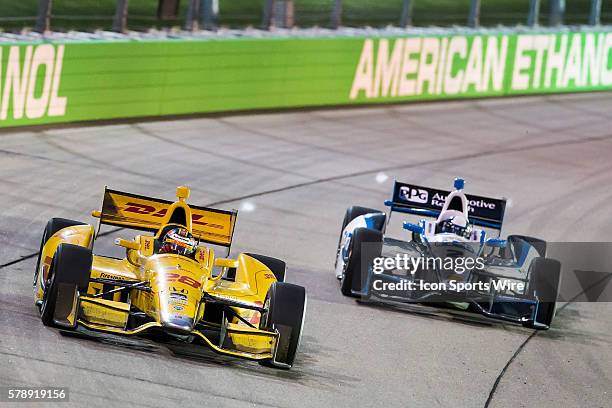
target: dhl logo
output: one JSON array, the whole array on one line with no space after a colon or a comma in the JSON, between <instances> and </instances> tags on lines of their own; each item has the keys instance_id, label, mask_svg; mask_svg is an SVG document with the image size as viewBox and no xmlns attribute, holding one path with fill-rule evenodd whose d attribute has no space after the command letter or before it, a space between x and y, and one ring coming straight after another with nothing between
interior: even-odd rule
<instances>
[{"instance_id":1,"label":"dhl logo","mask_svg":"<svg viewBox=\"0 0 612 408\"><path fill-rule=\"evenodd\" d=\"M127 202L126 207L121 211L162 218L167 214L167 208L159 209L159 210L155 207L150 205L131 202ZM192 214L192 223L195 224L211 227L212 228L222 229L225 227L223 225L215 224L203 221L202 219L204 216L200 214Z\"/></svg>"}]
</instances>

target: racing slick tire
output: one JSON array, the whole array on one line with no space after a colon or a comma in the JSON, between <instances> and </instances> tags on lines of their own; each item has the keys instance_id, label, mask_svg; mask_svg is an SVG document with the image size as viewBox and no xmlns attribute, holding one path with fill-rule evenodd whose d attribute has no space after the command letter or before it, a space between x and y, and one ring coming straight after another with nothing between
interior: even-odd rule
<instances>
[{"instance_id":1,"label":"racing slick tire","mask_svg":"<svg viewBox=\"0 0 612 408\"><path fill-rule=\"evenodd\" d=\"M375 209L357 206L352 206L347 209L344 217L339 236L339 239L337 247L337 254L334 266L336 269L341 247L342 242L343 232L346 227L351 221L360 216L373 213L381 213L381 211Z\"/></svg>"},{"instance_id":2,"label":"racing slick tire","mask_svg":"<svg viewBox=\"0 0 612 408\"><path fill-rule=\"evenodd\" d=\"M261 361L260 364L280 368L290 368L294 362L301 338L306 309L307 298L304 287L288 283L280 282L275 282L270 286L264 302L264 306L267 310L260 323L260 329L279 332L279 336L274 358L270 360Z\"/></svg>"},{"instance_id":3,"label":"racing slick tire","mask_svg":"<svg viewBox=\"0 0 612 408\"><path fill-rule=\"evenodd\" d=\"M271 270L275 277L278 282L284 282L286 274L286 263L279 259L258 254L246 253L246 255L251 257L257 260L262 263Z\"/></svg>"},{"instance_id":4,"label":"racing slick tire","mask_svg":"<svg viewBox=\"0 0 612 408\"><path fill-rule=\"evenodd\" d=\"M534 258L530 266L530 274L527 289L528 295L538 299L536 315L534 320L522 324L526 327L537 329L545 330L549 328L555 315L556 303L560 282L561 265L559 261L547 258L539 257Z\"/></svg>"},{"instance_id":5,"label":"racing slick tire","mask_svg":"<svg viewBox=\"0 0 612 408\"><path fill-rule=\"evenodd\" d=\"M379 210L363 207L357 206L353 206L348 208L345 214L341 230L341 233L347 225L353 220L359 216L368 214L373 213L381 213L381 211Z\"/></svg>"},{"instance_id":6,"label":"racing slick tire","mask_svg":"<svg viewBox=\"0 0 612 408\"><path fill-rule=\"evenodd\" d=\"M40 272L40 264L42 252L44 246L49 238L62 229L73 226L78 225L86 225L84 223L77 221L61 218L51 218L48 222L44 230L40 245L36 264L35 269L34 280L33 285L36 286L38 277Z\"/></svg>"},{"instance_id":7,"label":"racing slick tire","mask_svg":"<svg viewBox=\"0 0 612 408\"><path fill-rule=\"evenodd\" d=\"M76 328L76 314L75 309L78 305L76 301L78 293L85 293L88 287L93 257L91 249L71 244L63 243L58 246L47 278L40 312L43 325L54 327L71 328ZM73 313L73 321L65 319Z\"/></svg>"},{"instance_id":8,"label":"racing slick tire","mask_svg":"<svg viewBox=\"0 0 612 408\"><path fill-rule=\"evenodd\" d=\"M382 252L383 235L381 231L365 228L357 228L354 232L349 247L348 259L346 265L341 281L341 292L344 296L357 297L353 292L362 292L363 287L368 274L369 267L372 263L375 257L380 256Z\"/></svg>"},{"instance_id":9,"label":"racing slick tire","mask_svg":"<svg viewBox=\"0 0 612 408\"><path fill-rule=\"evenodd\" d=\"M547 242L541 239L533 237L521 235L510 235L507 237L507 241L511 244L514 250L517 259L521 259L523 256L524 247L521 245L521 241L525 241L536 249L540 257L545 257L547 249Z\"/></svg>"}]
</instances>

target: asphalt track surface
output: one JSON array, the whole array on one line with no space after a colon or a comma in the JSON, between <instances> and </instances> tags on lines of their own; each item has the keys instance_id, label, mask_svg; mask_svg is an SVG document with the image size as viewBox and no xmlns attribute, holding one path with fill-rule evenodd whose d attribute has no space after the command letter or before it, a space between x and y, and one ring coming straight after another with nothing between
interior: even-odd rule
<instances>
[{"instance_id":1,"label":"asphalt track surface","mask_svg":"<svg viewBox=\"0 0 612 408\"><path fill-rule=\"evenodd\" d=\"M538 332L510 325L467 320L445 314L419 314L362 305L341 296L332 270L340 224L346 207L353 204L381 208L395 178L447 189L458 174L466 178L469 193L509 197L505 233L532 234L549 240L608 241L612 227L612 93L496 100L236 116L0 133L0 265L0 386L69 386L70 405L94 407L127 406L162 407L178 406L245 407L371 407L510 407L612 407L612 303L569 303L564 305L550 331ZM31 286L35 257L46 220L56 216L92 222L89 211L99 207L103 186L171 199L177 184L192 187L190 202L240 209L233 251L248 250L285 259L289 266L288 281L304 285L310 298L300 355L292 371L277 370L213 354L207 350L114 337L99 339L65 336L42 325L34 305ZM110 233L96 244L98 252L116 254Z\"/></svg>"}]
</instances>

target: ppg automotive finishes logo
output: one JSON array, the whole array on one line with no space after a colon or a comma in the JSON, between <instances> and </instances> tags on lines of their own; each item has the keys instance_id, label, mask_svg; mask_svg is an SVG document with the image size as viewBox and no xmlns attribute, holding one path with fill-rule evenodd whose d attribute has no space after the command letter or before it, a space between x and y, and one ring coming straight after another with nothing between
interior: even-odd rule
<instances>
[{"instance_id":1,"label":"ppg automotive finishes logo","mask_svg":"<svg viewBox=\"0 0 612 408\"><path fill-rule=\"evenodd\" d=\"M405 200L410 202L421 203L428 203L429 199L429 195L428 191L423 189L415 188L408 186L404 186L400 188L400 197Z\"/></svg>"}]
</instances>

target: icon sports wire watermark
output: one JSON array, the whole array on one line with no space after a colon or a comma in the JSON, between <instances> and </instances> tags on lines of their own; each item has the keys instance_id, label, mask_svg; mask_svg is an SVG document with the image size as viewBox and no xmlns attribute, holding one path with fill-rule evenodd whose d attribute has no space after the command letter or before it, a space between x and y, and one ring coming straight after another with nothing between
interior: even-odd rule
<instances>
[{"instance_id":1,"label":"icon sports wire watermark","mask_svg":"<svg viewBox=\"0 0 612 408\"><path fill-rule=\"evenodd\" d=\"M464 295L537 297L541 302L612 302L612 242L545 242L539 249L526 245L497 242L495 247L482 248L480 243L461 243L460 253L449 253L453 245L428 243L418 244L385 238L381 253L381 243L362 243L360 270L361 278L361 293L368 298L372 295L418 298L428 302L450 301L455 302ZM549 292L534 291L543 279L550 280L552 271L534 273L536 259L546 258L561 264L557 282L558 290ZM557 292L556 297L550 294Z\"/></svg>"},{"instance_id":2,"label":"icon sports wire watermark","mask_svg":"<svg viewBox=\"0 0 612 408\"><path fill-rule=\"evenodd\" d=\"M485 271L486 261L483 257L427 257L423 256L419 257L410 256L406 254L397 254L391 258L382 256L374 258L372 265L373 278L371 287L375 291L425 291L458 292L475 291L488 292L492 290L499 291L525 291L525 282L510 279L498 279L487 281L465 282L464 277L465 273ZM421 275L438 270L438 277L443 278L436 282L428 281L414 278L418 271ZM386 272L395 276L405 276L412 275L413 280L401 279L391 282L376 278Z\"/></svg>"},{"instance_id":3,"label":"icon sports wire watermark","mask_svg":"<svg viewBox=\"0 0 612 408\"><path fill-rule=\"evenodd\" d=\"M69 390L65 387L31 387L9 386L0 387L0 402L69 402Z\"/></svg>"}]
</instances>

